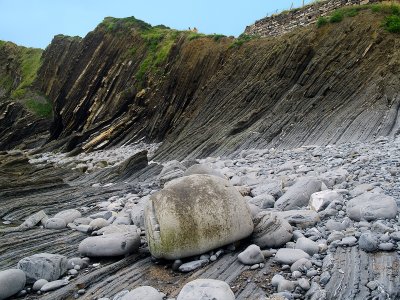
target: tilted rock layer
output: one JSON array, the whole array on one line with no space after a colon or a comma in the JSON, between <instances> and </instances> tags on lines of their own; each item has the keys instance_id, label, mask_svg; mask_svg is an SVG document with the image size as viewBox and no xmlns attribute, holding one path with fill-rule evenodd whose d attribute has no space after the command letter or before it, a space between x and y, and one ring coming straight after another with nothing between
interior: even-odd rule
<instances>
[{"instance_id":1,"label":"tilted rock layer","mask_svg":"<svg viewBox=\"0 0 400 300\"><path fill-rule=\"evenodd\" d=\"M382 135L395 135L399 129L398 115L400 99L397 89L400 80L397 73L399 56L396 45L400 36L386 32L381 25L384 16L367 10L352 18L319 28L312 26L274 38L256 39L242 44L233 38L204 37L148 25L131 19L107 19L83 39L57 36L43 54L43 62L35 84L54 102L54 121L51 129L52 147L69 151L77 148L87 150L118 145L144 138L150 141L164 141L155 156L160 159L206 156L212 154L228 154L250 147L292 147L305 144L323 144L372 139Z\"/></svg>"}]
</instances>

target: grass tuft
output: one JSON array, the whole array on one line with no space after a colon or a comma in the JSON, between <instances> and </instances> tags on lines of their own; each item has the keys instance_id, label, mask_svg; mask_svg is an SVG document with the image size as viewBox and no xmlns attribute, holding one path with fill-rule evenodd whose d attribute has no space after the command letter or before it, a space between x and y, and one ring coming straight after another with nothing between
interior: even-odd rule
<instances>
[{"instance_id":1,"label":"grass tuft","mask_svg":"<svg viewBox=\"0 0 400 300\"><path fill-rule=\"evenodd\" d=\"M43 103L33 99L30 99L24 102L26 107L35 114L43 118L50 118L52 115L52 107L51 103L47 101Z\"/></svg>"}]
</instances>

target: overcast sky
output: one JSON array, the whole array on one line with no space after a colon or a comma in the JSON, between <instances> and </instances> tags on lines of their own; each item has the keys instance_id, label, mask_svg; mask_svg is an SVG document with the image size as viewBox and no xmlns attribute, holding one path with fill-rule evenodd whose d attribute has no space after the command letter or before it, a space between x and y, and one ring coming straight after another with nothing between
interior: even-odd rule
<instances>
[{"instance_id":1,"label":"overcast sky","mask_svg":"<svg viewBox=\"0 0 400 300\"><path fill-rule=\"evenodd\" d=\"M246 26L267 15L283 10L302 5L302 0L189 0L106 0L0 0L0 40L11 41L20 45L44 48L50 43L53 36L59 34L84 36L107 16L120 17L134 16L153 25L163 24L175 29L186 29L190 27L197 27L200 32L208 34L217 33L237 36L243 32Z\"/></svg>"}]
</instances>

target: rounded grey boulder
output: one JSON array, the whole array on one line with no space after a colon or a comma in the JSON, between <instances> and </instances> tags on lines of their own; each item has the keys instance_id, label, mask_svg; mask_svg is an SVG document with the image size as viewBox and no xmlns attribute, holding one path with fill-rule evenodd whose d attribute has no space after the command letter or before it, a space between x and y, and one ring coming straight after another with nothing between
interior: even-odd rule
<instances>
[{"instance_id":1,"label":"rounded grey boulder","mask_svg":"<svg viewBox=\"0 0 400 300\"><path fill-rule=\"evenodd\" d=\"M318 244L310 239L304 237L300 237L296 242L296 246L295 247L296 249L300 249L307 253L311 256L319 252L319 248Z\"/></svg>"},{"instance_id":2,"label":"rounded grey boulder","mask_svg":"<svg viewBox=\"0 0 400 300\"><path fill-rule=\"evenodd\" d=\"M21 291L24 287L26 283L26 277L25 273L21 270L17 269L9 269L4 271L0 271L0 300L2 300L12 296L16 294Z\"/></svg>"},{"instance_id":3,"label":"rounded grey boulder","mask_svg":"<svg viewBox=\"0 0 400 300\"><path fill-rule=\"evenodd\" d=\"M107 257L120 256L136 252L139 248L140 244L140 235L136 232L132 232L128 233L115 233L92 237L88 237L81 242L79 246L79 253L84 256L93 257Z\"/></svg>"},{"instance_id":4,"label":"rounded grey boulder","mask_svg":"<svg viewBox=\"0 0 400 300\"><path fill-rule=\"evenodd\" d=\"M93 231L98 230L109 225L110 225L108 221L102 218L96 218L90 222L89 226Z\"/></svg>"},{"instance_id":5,"label":"rounded grey boulder","mask_svg":"<svg viewBox=\"0 0 400 300\"><path fill-rule=\"evenodd\" d=\"M78 210L74 209L70 209L59 212L52 218L59 218L64 220L66 224L71 223L76 219L82 217L81 213Z\"/></svg>"},{"instance_id":6,"label":"rounded grey boulder","mask_svg":"<svg viewBox=\"0 0 400 300\"><path fill-rule=\"evenodd\" d=\"M32 289L33 291L37 291L41 290L42 287L48 283L48 281L44 279L40 279L36 281L33 285Z\"/></svg>"},{"instance_id":7,"label":"rounded grey boulder","mask_svg":"<svg viewBox=\"0 0 400 300\"><path fill-rule=\"evenodd\" d=\"M242 252L238 255L238 260L243 264L248 265L252 265L264 262L264 257L261 250L259 246L255 245L250 245Z\"/></svg>"},{"instance_id":8,"label":"rounded grey boulder","mask_svg":"<svg viewBox=\"0 0 400 300\"><path fill-rule=\"evenodd\" d=\"M186 284L178 295L177 300L235 300L235 296L228 284L223 281L211 279L197 279Z\"/></svg>"},{"instance_id":9,"label":"rounded grey boulder","mask_svg":"<svg viewBox=\"0 0 400 300\"><path fill-rule=\"evenodd\" d=\"M62 229L66 228L66 224L67 225L64 219L58 218L49 218L45 223L45 228L50 229Z\"/></svg>"},{"instance_id":10,"label":"rounded grey boulder","mask_svg":"<svg viewBox=\"0 0 400 300\"><path fill-rule=\"evenodd\" d=\"M145 209L145 220L146 234L151 254L155 257L173 260L205 253L210 250L224 246L247 237L252 233L254 227L249 209L245 200L240 194L228 181L218 177L207 175L192 175L176 179L166 184L163 190L152 195Z\"/></svg>"},{"instance_id":11,"label":"rounded grey boulder","mask_svg":"<svg viewBox=\"0 0 400 300\"><path fill-rule=\"evenodd\" d=\"M58 279L62 275L67 272L67 266L68 260L65 256L54 254L43 253L39 254L36 254L32 256L21 259L17 264L17 268L22 270L26 275L28 283L33 283L40 279L44 279L50 282Z\"/></svg>"},{"instance_id":12,"label":"rounded grey boulder","mask_svg":"<svg viewBox=\"0 0 400 300\"><path fill-rule=\"evenodd\" d=\"M365 193L350 200L347 204L347 213L350 218L355 221L359 221L363 220L372 221L379 219L395 219L398 209L395 199L393 197L382 194L376 193Z\"/></svg>"},{"instance_id":13,"label":"rounded grey boulder","mask_svg":"<svg viewBox=\"0 0 400 300\"><path fill-rule=\"evenodd\" d=\"M305 252L303 250L297 249L282 248L277 251L277 252L275 256L275 260L282 264L286 264L290 265L302 258L310 258L310 256Z\"/></svg>"},{"instance_id":14,"label":"rounded grey boulder","mask_svg":"<svg viewBox=\"0 0 400 300\"><path fill-rule=\"evenodd\" d=\"M292 239L293 233L292 227L286 220L275 213L263 212L256 217L255 222L255 227L253 232L252 239L254 243L262 248L273 248L280 247L285 244Z\"/></svg>"},{"instance_id":15,"label":"rounded grey boulder","mask_svg":"<svg viewBox=\"0 0 400 300\"><path fill-rule=\"evenodd\" d=\"M150 286L143 286L136 288L123 296L120 300L145 300L143 299L150 300L163 300L165 296L165 295L154 288Z\"/></svg>"},{"instance_id":16,"label":"rounded grey boulder","mask_svg":"<svg viewBox=\"0 0 400 300\"><path fill-rule=\"evenodd\" d=\"M305 207L309 204L309 200L311 195L316 192L321 191L322 183L321 181L311 177L304 177L306 178L301 178L295 182L296 183L289 188L284 195L277 200L274 207L277 209L286 211L287 210L299 209L300 208Z\"/></svg>"}]
</instances>

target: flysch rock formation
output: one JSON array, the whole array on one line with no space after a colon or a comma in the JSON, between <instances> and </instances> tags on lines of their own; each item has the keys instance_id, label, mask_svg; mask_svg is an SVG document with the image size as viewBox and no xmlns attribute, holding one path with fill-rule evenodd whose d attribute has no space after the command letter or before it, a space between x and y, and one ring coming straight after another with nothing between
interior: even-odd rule
<instances>
[{"instance_id":1,"label":"flysch rock formation","mask_svg":"<svg viewBox=\"0 0 400 300\"><path fill-rule=\"evenodd\" d=\"M367 10L352 18L347 18L340 23L317 29L313 26L296 30L280 37L253 40L238 46L234 39L205 37L190 38L187 33L160 33L160 47L170 42L170 49L164 62L143 74L143 61L152 56L146 32L157 29L130 25L129 20L109 21L121 26L111 30L110 23L104 22L82 40L61 36L56 37L43 54L43 64L38 73L37 85L54 103L54 120L51 131L52 142L47 149L87 150L121 145L144 138L148 142L163 142L155 158L159 160L227 154L251 147L293 147L310 144L324 144L363 140L373 140L379 136L395 135L399 128L397 121L400 101L397 90L399 79L395 70L398 54L395 46L400 36L385 31L380 24L385 17Z\"/></svg>"},{"instance_id":2,"label":"flysch rock formation","mask_svg":"<svg viewBox=\"0 0 400 300\"><path fill-rule=\"evenodd\" d=\"M120 19L108 18L84 38L57 36L43 53L37 74L22 88L26 75L21 73L24 49L10 44L0 58L9 62L9 67L0 68L0 76L17 79L7 89L1 88L0 105L13 106L0 116L0 127L7 131L0 154L0 299L198 299L200 294L207 299L399 299L400 219L398 208L400 197L400 160L398 74L398 35L386 32L381 25L384 15L366 9L354 17L319 28L302 28L276 38L256 39L246 42L231 38L174 31L163 26L152 26L134 18ZM53 119L42 117L28 105L26 96L35 95L37 101L52 101Z\"/></svg>"}]
</instances>

